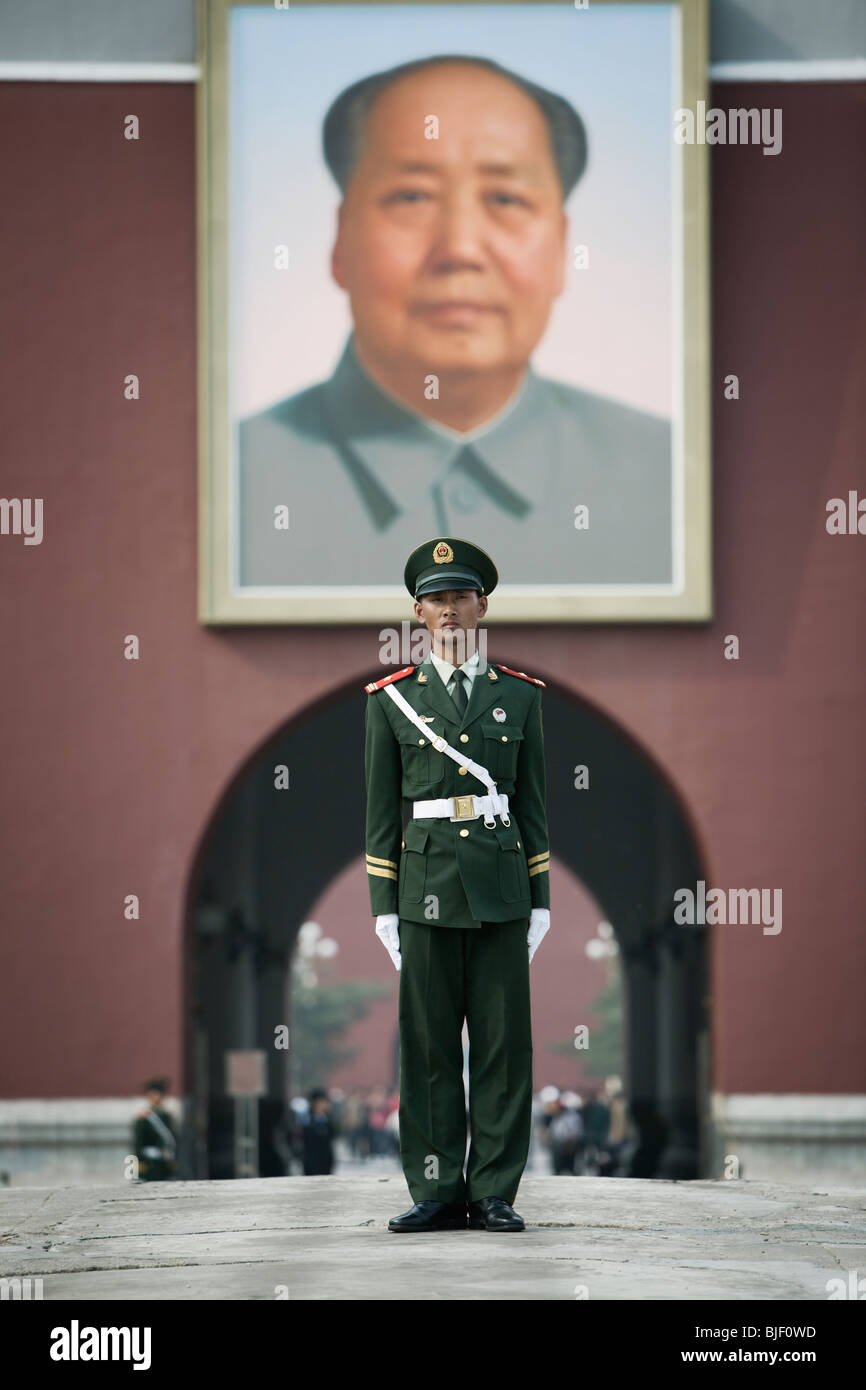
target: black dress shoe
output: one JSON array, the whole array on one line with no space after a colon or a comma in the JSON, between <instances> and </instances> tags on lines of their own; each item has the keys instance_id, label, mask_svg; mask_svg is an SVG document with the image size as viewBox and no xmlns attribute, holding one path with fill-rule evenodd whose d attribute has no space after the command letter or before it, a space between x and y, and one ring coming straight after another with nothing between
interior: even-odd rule
<instances>
[{"instance_id":1,"label":"black dress shoe","mask_svg":"<svg viewBox=\"0 0 866 1390\"><path fill-rule=\"evenodd\" d=\"M523 1220L503 1198L492 1196L468 1203L469 1229L482 1229L492 1231L523 1231L525 1227Z\"/></svg>"},{"instance_id":2,"label":"black dress shoe","mask_svg":"<svg viewBox=\"0 0 866 1390\"><path fill-rule=\"evenodd\" d=\"M409 1211L389 1220L388 1229L397 1232L411 1232L442 1231L466 1229L467 1221L466 1203L444 1203L433 1200L425 1200L415 1204Z\"/></svg>"}]
</instances>

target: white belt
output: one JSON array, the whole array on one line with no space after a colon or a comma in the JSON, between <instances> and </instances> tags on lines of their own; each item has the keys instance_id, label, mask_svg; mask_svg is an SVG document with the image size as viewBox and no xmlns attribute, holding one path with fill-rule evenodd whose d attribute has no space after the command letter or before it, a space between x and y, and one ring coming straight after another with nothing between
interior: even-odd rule
<instances>
[{"instance_id":1,"label":"white belt","mask_svg":"<svg viewBox=\"0 0 866 1390\"><path fill-rule=\"evenodd\" d=\"M448 817L451 821L476 819L483 814L485 824L489 829L494 827L497 810L494 806L492 796L470 795L428 800L421 800L413 802L413 818L441 818ZM501 816L503 825L509 825L507 794L500 793L497 797L502 809Z\"/></svg>"}]
</instances>

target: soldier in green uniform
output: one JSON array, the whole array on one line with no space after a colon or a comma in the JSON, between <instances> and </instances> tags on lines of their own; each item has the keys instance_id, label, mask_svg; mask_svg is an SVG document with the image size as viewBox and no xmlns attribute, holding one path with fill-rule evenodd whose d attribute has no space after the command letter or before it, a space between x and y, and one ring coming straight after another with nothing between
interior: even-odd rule
<instances>
[{"instance_id":1,"label":"soldier in green uniform","mask_svg":"<svg viewBox=\"0 0 866 1390\"><path fill-rule=\"evenodd\" d=\"M164 1078L156 1078L145 1083L144 1090L150 1105L136 1117L133 1128L133 1148L139 1163L139 1176L142 1181L168 1180L177 1172L177 1133L172 1117L162 1104L169 1084Z\"/></svg>"},{"instance_id":2,"label":"soldier in green uniform","mask_svg":"<svg viewBox=\"0 0 866 1390\"><path fill-rule=\"evenodd\" d=\"M411 553L403 575L418 617L432 635L429 658L367 685L365 765L367 790L366 861L375 928L400 972L400 1144L403 1169L415 1206L388 1223L393 1232L462 1229L524 1230L524 1222L511 1206L527 1159L531 1126L532 1074L529 963L550 922L546 790L540 680L502 665L488 665L477 649L464 661L499 575L488 554L466 540L448 537L427 541ZM469 1118L471 1138L465 1176L466 1120L461 1035L465 1018L469 1035ZM402 799L410 803L408 823L403 831Z\"/></svg>"}]
</instances>

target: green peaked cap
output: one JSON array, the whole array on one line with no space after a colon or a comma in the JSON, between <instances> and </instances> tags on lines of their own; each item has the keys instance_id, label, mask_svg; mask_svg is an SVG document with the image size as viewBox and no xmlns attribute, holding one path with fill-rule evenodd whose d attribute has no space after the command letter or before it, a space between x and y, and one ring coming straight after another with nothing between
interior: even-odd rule
<instances>
[{"instance_id":1,"label":"green peaked cap","mask_svg":"<svg viewBox=\"0 0 866 1390\"><path fill-rule=\"evenodd\" d=\"M492 592L498 582L498 572L490 556L476 545L462 538L440 537L424 542L411 553L404 569L404 581L409 592L416 600L431 593L448 589L473 588L486 595Z\"/></svg>"}]
</instances>

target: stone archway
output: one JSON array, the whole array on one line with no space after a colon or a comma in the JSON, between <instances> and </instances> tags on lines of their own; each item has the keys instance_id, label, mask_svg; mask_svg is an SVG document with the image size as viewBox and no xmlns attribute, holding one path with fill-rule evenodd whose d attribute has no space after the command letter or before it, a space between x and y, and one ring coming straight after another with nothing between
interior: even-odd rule
<instances>
[{"instance_id":1,"label":"stone archway","mask_svg":"<svg viewBox=\"0 0 866 1390\"><path fill-rule=\"evenodd\" d=\"M222 1057L225 1048L263 1047L269 1054L269 1096L263 1104L260 1145L263 1176L283 1171L269 1136L281 1113L286 1084L285 1055L272 1048L274 1021L285 1019L288 965L299 928L325 884L363 853L365 792L363 761L365 682L378 674L367 671L291 718L251 753L225 790L200 839L187 893L187 1064L194 1136L193 1176L230 1177L231 1104L223 1092ZM584 883L614 928L622 958L626 1027L624 1084L639 1140L630 1175L687 1179L709 1174L700 1141L708 1091L705 929L677 927L672 918L674 891L703 877L696 835L680 798L662 770L630 734L595 707L542 672L551 854ZM589 788L575 790L574 767L589 767ZM289 790L275 790L274 767L288 768Z\"/></svg>"}]
</instances>

